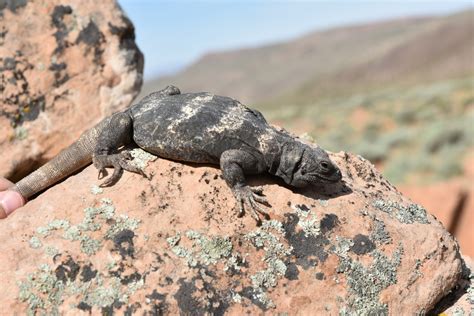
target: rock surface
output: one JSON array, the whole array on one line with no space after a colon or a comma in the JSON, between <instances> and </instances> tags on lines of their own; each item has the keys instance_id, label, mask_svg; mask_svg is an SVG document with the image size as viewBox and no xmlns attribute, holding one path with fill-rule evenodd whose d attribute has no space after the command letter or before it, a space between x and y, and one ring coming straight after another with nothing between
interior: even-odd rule
<instances>
[{"instance_id":1,"label":"rock surface","mask_svg":"<svg viewBox=\"0 0 474 316\"><path fill-rule=\"evenodd\" d=\"M143 56L134 42L134 27L115 1L68 0L0 1L0 147L5 154L0 155L0 174L16 181L52 157L78 137L83 130L92 126L104 116L129 105L140 90L143 70Z\"/></svg>"},{"instance_id":2,"label":"rock surface","mask_svg":"<svg viewBox=\"0 0 474 316\"><path fill-rule=\"evenodd\" d=\"M461 316L466 315L474 315L474 262L469 256L463 256L464 263L462 277L448 295L442 299L432 311L432 314L449 315Z\"/></svg>"},{"instance_id":3,"label":"rock surface","mask_svg":"<svg viewBox=\"0 0 474 316\"><path fill-rule=\"evenodd\" d=\"M440 220L443 224L457 239L464 254L474 258L474 231L472 228L474 221L474 150L465 160L463 174L462 176L447 180L437 183L420 186L412 186L406 185L399 187L400 191L414 201L422 205L431 213Z\"/></svg>"},{"instance_id":4,"label":"rock surface","mask_svg":"<svg viewBox=\"0 0 474 316\"><path fill-rule=\"evenodd\" d=\"M381 176L369 162L357 156L339 153L331 156L344 174L343 183L297 191L291 190L274 177L257 177L249 179L252 185L261 185L272 206L269 210L271 219L258 228L251 216L237 217L232 194L215 167L189 165L158 159L145 169L151 180L127 172L114 187L101 189L97 187L97 171L91 166L46 191L0 223L0 280L3 290L0 302L7 310L21 314L30 311L56 312L73 315L117 311L140 315L168 314L256 314L266 310L272 314L283 313L307 315L368 313L409 315L418 312L427 312L454 287L461 277L462 263L457 243L435 218L403 196ZM139 154L137 161L147 160Z\"/></svg>"}]
</instances>

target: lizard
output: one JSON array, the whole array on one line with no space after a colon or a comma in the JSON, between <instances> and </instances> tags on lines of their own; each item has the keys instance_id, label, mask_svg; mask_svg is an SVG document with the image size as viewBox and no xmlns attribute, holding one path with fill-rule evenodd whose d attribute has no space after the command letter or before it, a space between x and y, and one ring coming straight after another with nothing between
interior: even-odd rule
<instances>
[{"instance_id":1,"label":"lizard","mask_svg":"<svg viewBox=\"0 0 474 316\"><path fill-rule=\"evenodd\" d=\"M259 215L269 218L262 205L269 205L261 187L251 187L247 184L245 176L251 174L260 174L266 172L281 178L291 187L304 187L320 183L337 183L342 177L340 170L330 159L327 153L318 146L312 146L304 143L284 130L271 126L259 111L252 109L229 97L219 96L204 92L182 94L176 86L167 86L166 88L150 94L137 103L122 111L105 118L96 125L82 134L77 141L62 151L50 161L16 183L13 189L21 194L25 200L49 187L80 169L91 163L98 169L99 179L105 179L100 186L111 186L119 180L124 170L145 175L143 171L131 163L131 156L123 150L124 146L134 145L161 158L184 162L210 164L220 166L223 178L231 190L236 200L239 218L247 209L258 225L262 223ZM107 177L108 167L113 167L113 174Z\"/></svg>"}]
</instances>

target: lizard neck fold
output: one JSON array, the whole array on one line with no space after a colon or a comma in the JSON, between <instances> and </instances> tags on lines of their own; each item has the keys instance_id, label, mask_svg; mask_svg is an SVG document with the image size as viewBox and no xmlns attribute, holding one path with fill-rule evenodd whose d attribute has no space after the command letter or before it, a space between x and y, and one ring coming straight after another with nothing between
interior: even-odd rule
<instances>
[{"instance_id":1,"label":"lizard neck fold","mask_svg":"<svg viewBox=\"0 0 474 316\"><path fill-rule=\"evenodd\" d=\"M285 132L274 129L271 137L267 143L266 149L263 153L264 158L267 168L267 172L273 175L277 175L278 171L280 167L282 156L286 147L295 142L293 138Z\"/></svg>"}]
</instances>

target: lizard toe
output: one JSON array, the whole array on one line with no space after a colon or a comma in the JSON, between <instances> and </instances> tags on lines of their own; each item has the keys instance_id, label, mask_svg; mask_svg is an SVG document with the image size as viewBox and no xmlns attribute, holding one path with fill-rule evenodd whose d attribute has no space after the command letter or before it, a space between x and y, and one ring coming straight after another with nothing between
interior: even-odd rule
<instances>
[{"instance_id":1,"label":"lizard toe","mask_svg":"<svg viewBox=\"0 0 474 316\"><path fill-rule=\"evenodd\" d=\"M114 173L99 186L103 187L110 186L116 183L120 179L122 175L124 170L142 175L143 176L148 179L149 178L142 169L134 165L130 161L134 159L129 152L125 151L118 154L104 155L98 155L93 157L93 161L94 165L99 171L99 179L103 179L107 174L106 167L110 167L114 168Z\"/></svg>"},{"instance_id":2,"label":"lizard toe","mask_svg":"<svg viewBox=\"0 0 474 316\"><path fill-rule=\"evenodd\" d=\"M114 184L118 182L118 181L121 177L124 169L118 164L117 164L112 167L114 167L114 171L112 175L105 180L105 181L100 184L100 187L106 187L111 186Z\"/></svg>"},{"instance_id":3,"label":"lizard toe","mask_svg":"<svg viewBox=\"0 0 474 316\"><path fill-rule=\"evenodd\" d=\"M259 214L261 214L267 221L270 217L266 212L259 204L268 204L268 203L265 197L256 194L255 192L259 192L261 194L263 191L259 188L251 188L247 186L236 188L232 189L238 203L239 209L238 217L242 217L244 213L244 207L256 221L258 226L260 226L262 222Z\"/></svg>"},{"instance_id":4,"label":"lizard toe","mask_svg":"<svg viewBox=\"0 0 474 316\"><path fill-rule=\"evenodd\" d=\"M98 180L100 180L106 177L108 174L107 170L104 168L102 168L97 171L99 171L98 174Z\"/></svg>"},{"instance_id":5,"label":"lizard toe","mask_svg":"<svg viewBox=\"0 0 474 316\"><path fill-rule=\"evenodd\" d=\"M245 213L244 208L244 200L240 198L238 199L239 209L237 216L238 217L240 218L243 217Z\"/></svg>"},{"instance_id":6,"label":"lizard toe","mask_svg":"<svg viewBox=\"0 0 474 316\"><path fill-rule=\"evenodd\" d=\"M267 206L270 207L270 205L267 199L266 198L266 197L259 195L254 194L252 195L254 200L259 203Z\"/></svg>"},{"instance_id":7,"label":"lizard toe","mask_svg":"<svg viewBox=\"0 0 474 316\"><path fill-rule=\"evenodd\" d=\"M254 200L253 196L248 198L248 202L250 207L250 211L254 218L257 220L257 224L261 224L261 220L259 214L263 215L266 218L264 219L269 219L269 216L265 211L260 205L256 203L255 198Z\"/></svg>"},{"instance_id":8,"label":"lizard toe","mask_svg":"<svg viewBox=\"0 0 474 316\"><path fill-rule=\"evenodd\" d=\"M262 186L259 186L255 187L250 187L250 190L254 193L259 195L263 195L263 188Z\"/></svg>"}]
</instances>

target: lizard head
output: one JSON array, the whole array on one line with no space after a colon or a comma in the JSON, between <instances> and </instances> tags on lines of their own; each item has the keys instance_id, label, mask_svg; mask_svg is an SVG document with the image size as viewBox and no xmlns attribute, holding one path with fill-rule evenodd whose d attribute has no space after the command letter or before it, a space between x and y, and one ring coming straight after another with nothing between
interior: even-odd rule
<instances>
[{"instance_id":1,"label":"lizard head","mask_svg":"<svg viewBox=\"0 0 474 316\"><path fill-rule=\"evenodd\" d=\"M334 183L340 181L342 177L340 170L330 159L327 153L322 149L318 147L312 147L298 142L284 147L280 160L280 164L275 174L283 179L288 184L295 187L303 187L314 184L321 183Z\"/></svg>"}]
</instances>

